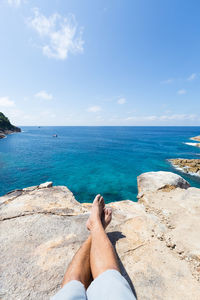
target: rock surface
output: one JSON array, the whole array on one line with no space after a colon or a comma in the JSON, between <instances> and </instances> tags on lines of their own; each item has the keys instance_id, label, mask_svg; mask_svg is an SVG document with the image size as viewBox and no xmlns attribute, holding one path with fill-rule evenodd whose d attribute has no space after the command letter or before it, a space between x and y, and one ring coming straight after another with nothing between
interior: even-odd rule
<instances>
[{"instance_id":1,"label":"rock surface","mask_svg":"<svg viewBox=\"0 0 200 300\"><path fill-rule=\"evenodd\" d=\"M198 136L190 138L191 140L200 141L200 136Z\"/></svg>"},{"instance_id":2,"label":"rock surface","mask_svg":"<svg viewBox=\"0 0 200 300\"><path fill-rule=\"evenodd\" d=\"M0 139L7 137L6 136L4 133L0 132Z\"/></svg>"},{"instance_id":3,"label":"rock surface","mask_svg":"<svg viewBox=\"0 0 200 300\"><path fill-rule=\"evenodd\" d=\"M6 137L6 135L10 134L14 132L21 132L21 129L11 124L8 118L1 112L0 113L0 139Z\"/></svg>"},{"instance_id":4,"label":"rock surface","mask_svg":"<svg viewBox=\"0 0 200 300\"><path fill-rule=\"evenodd\" d=\"M138 187L138 191L139 193L138 198L140 198L143 194L147 192L152 191L163 189L168 187L168 188L172 189L178 187L184 188L188 188L190 186L188 182L184 179L178 175L174 173L168 172L158 171L160 172L152 172L144 173L137 178Z\"/></svg>"},{"instance_id":5,"label":"rock surface","mask_svg":"<svg viewBox=\"0 0 200 300\"><path fill-rule=\"evenodd\" d=\"M194 174L200 176L200 159L171 159L169 160L174 167L177 168L181 169L184 173L189 173Z\"/></svg>"},{"instance_id":6,"label":"rock surface","mask_svg":"<svg viewBox=\"0 0 200 300\"><path fill-rule=\"evenodd\" d=\"M109 204L113 209L113 220L108 229L110 238L119 256L122 274L133 283L139 300L155 299L164 300L175 299L199 300L200 290L199 280L200 268L200 245L199 240L200 224L199 220L200 214L200 189L192 188L180 176L165 172L151 173L142 174L138 177L139 191L139 203L126 200ZM0 198L0 219L1 233L0 238L1 256L0 260L1 268L1 285L0 298L6 300L47 299L59 289L66 267L77 250L88 235L85 224L89 214L90 204L81 204L76 201L72 193L64 186L50 187L46 184L42 187L37 186L11 192Z\"/></svg>"}]
</instances>

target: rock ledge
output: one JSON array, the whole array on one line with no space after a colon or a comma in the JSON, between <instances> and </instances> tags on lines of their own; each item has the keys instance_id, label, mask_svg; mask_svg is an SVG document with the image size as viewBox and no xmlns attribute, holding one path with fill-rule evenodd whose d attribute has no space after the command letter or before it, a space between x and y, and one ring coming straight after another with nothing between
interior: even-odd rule
<instances>
[{"instance_id":1,"label":"rock ledge","mask_svg":"<svg viewBox=\"0 0 200 300\"><path fill-rule=\"evenodd\" d=\"M139 189L139 203L126 200L109 204L113 209L113 220L109 228L109 236L120 258L120 266L123 275L134 284L138 299L150 300L187 299L198 300L200 293L199 281L200 277L200 247L199 240L200 224L199 220L200 214L200 189L190 187L184 179L177 175L167 172L152 172L140 175L138 179ZM91 204L81 204L76 201L72 193L64 186L54 186L49 183L11 192L0 198L0 218L1 232L0 239L1 255L0 259L1 267L1 299L8 300L40 299L45 300L50 298L59 288L67 265L77 250L88 235L85 224L88 217Z\"/></svg>"}]
</instances>

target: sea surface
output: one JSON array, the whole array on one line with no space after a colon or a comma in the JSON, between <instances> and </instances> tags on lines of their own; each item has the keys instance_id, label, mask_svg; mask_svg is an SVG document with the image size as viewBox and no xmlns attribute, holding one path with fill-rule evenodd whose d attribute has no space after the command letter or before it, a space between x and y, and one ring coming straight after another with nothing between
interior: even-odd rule
<instances>
[{"instance_id":1,"label":"sea surface","mask_svg":"<svg viewBox=\"0 0 200 300\"><path fill-rule=\"evenodd\" d=\"M200 134L200 127L40 127L22 127L23 132L9 135L7 138L0 140L0 196L12 190L40 184L47 181L53 181L54 185L66 185L74 194L77 200L81 202L91 202L96 194L101 193L104 197L106 202L116 201L128 199L136 201L137 189L137 184L136 180L137 176L144 172L164 170L162 171L171 171L181 175L193 186L200 187L200 178L193 176L183 174L172 167L167 160L170 158L200 158L200 148L195 147L185 144L185 142L190 142L189 138ZM59 137L52 137L55 133Z\"/></svg>"}]
</instances>

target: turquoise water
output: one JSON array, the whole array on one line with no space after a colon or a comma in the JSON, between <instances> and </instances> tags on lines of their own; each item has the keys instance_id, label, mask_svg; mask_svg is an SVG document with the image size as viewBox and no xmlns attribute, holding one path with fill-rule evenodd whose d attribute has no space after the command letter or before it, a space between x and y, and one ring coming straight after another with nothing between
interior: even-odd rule
<instances>
[{"instance_id":1,"label":"turquoise water","mask_svg":"<svg viewBox=\"0 0 200 300\"><path fill-rule=\"evenodd\" d=\"M180 174L194 186L200 187L200 179L194 176L185 175L173 169L167 161L168 158L200 158L200 148L189 146L183 143L189 141L189 138L200 134L200 127L40 127L22 127L23 133L9 135L6 139L0 139L0 196L12 190L39 184L46 181L53 181L54 185L66 185L74 194L77 200L81 202L90 202L98 192L103 194L106 202L128 199L136 201L137 190L136 177L144 172L164 170L165 171L172 171ZM57 138L52 137L53 134L58 134Z\"/></svg>"}]
</instances>

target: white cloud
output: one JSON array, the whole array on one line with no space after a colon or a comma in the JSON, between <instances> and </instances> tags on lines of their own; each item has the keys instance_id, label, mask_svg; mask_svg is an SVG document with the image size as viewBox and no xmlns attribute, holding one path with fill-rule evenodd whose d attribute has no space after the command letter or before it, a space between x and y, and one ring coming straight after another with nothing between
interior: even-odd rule
<instances>
[{"instance_id":1,"label":"white cloud","mask_svg":"<svg viewBox=\"0 0 200 300\"><path fill-rule=\"evenodd\" d=\"M172 115L163 115L159 117L159 120L178 120L176 121L180 120L178 121L183 120L195 120L199 117L197 115L193 114L174 114Z\"/></svg>"},{"instance_id":2,"label":"white cloud","mask_svg":"<svg viewBox=\"0 0 200 300\"><path fill-rule=\"evenodd\" d=\"M16 6L17 7L21 5L23 1L24 2L26 1L22 0L7 0L7 3L11 6Z\"/></svg>"},{"instance_id":3,"label":"white cloud","mask_svg":"<svg viewBox=\"0 0 200 300\"><path fill-rule=\"evenodd\" d=\"M197 75L195 74L197 73L194 73L190 75L187 79L189 81L191 81L195 79Z\"/></svg>"},{"instance_id":4,"label":"white cloud","mask_svg":"<svg viewBox=\"0 0 200 300\"><path fill-rule=\"evenodd\" d=\"M134 117L128 117L124 120L127 121L136 120L138 118Z\"/></svg>"},{"instance_id":5,"label":"white cloud","mask_svg":"<svg viewBox=\"0 0 200 300\"><path fill-rule=\"evenodd\" d=\"M163 81L161 81L161 84L169 84L173 82L175 80L171 78Z\"/></svg>"},{"instance_id":6,"label":"white cloud","mask_svg":"<svg viewBox=\"0 0 200 300\"><path fill-rule=\"evenodd\" d=\"M177 94L182 95L187 93L188 92L184 89L180 89L182 90L178 90L177 93Z\"/></svg>"},{"instance_id":7,"label":"white cloud","mask_svg":"<svg viewBox=\"0 0 200 300\"><path fill-rule=\"evenodd\" d=\"M76 53L83 53L83 46L84 42L82 39L82 29L78 27L75 17L72 13L66 17L62 17L60 14L56 13L48 17L47 17L39 12L39 9L35 8L34 11L34 17L28 19L28 23L40 36L43 39L44 43L42 47L43 54L50 57L63 60L67 58L69 53L75 54Z\"/></svg>"},{"instance_id":8,"label":"white cloud","mask_svg":"<svg viewBox=\"0 0 200 300\"><path fill-rule=\"evenodd\" d=\"M95 113L100 111L103 109L99 106L92 106L88 108L87 111L90 112L91 112Z\"/></svg>"},{"instance_id":9,"label":"white cloud","mask_svg":"<svg viewBox=\"0 0 200 300\"><path fill-rule=\"evenodd\" d=\"M147 120L153 121L157 119L157 116L153 115L149 116L147 116L146 119Z\"/></svg>"},{"instance_id":10,"label":"white cloud","mask_svg":"<svg viewBox=\"0 0 200 300\"><path fill-rule=\"evenodd\" d=\"M9 99L9 97L1 97L0 100L0 107L14 107L15 106L15 102Z\"/></svg>"},{"instance_id":11,"label":"white cloud","mask_svg":"<svg viewBox=\"0 0 200 300\"><path fill-rule=\"evenodd\" d=\"M133 116L125 118L125 121L152 121L157 120L158 117L154 115L149 115L151 116Z\"/></svg>"},{"instance_id":12,"label":"white cloud","mask_svg":"<svg viewBox=\"0 0 200 300\"><path fill-rule=\"evenodd\" d=\"M118 101L118 105L119 103L121 105L126 103L126 99L125 98L122 98L118 99L117 103Z\"/></svg>"},{"instance_id":13,"label":"white cloud","mask_svg":"<svg viewBox=\"0 0 200 300\"><path fill-rule=\"evenodd\" d=\"M41 111L40 115L43 119L43 117L50 119L48 118L55 118L56 116L56 114L51 111L47 110L42 112Z\"/></svg>"},{"instance_id":14,"label":"white cloud","mask_svg":"<svg viewBox=\"0 0 200 300\"><path fill-rule=\"evenodd\" d=\"M53 98L52 94L48 93L44 90L41 91L35 94L35 97L47 100L51 100Z\"/></svg>"},{"instance_id":15,"label":"white cloud","mask_svg":"<svg viewBox=\"0 0 200 300\"><path fill-rule=\"evenodd\" d=\"M198 116L195 114L173 114L171 115L162 115L158 116L154 115L146 116L135 116L126 118L125 121L167 121L171 120L178 121L186 121L188 120L193 121L198 120Z\"/></svg>"}]
</instances>

